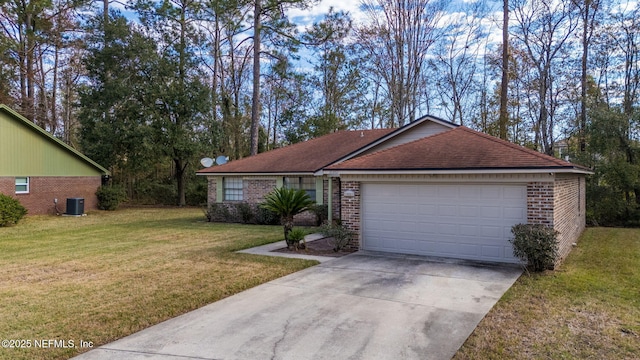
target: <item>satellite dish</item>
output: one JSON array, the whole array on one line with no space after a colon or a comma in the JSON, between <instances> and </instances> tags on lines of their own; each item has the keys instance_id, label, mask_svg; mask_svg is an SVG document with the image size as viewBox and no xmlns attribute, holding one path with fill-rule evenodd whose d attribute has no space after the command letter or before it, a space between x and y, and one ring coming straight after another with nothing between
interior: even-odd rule
<instances>
[{"instance_id":1,"label":"satellite dish","mask_svg":"<svg viewBox=\"0 0 640 360\"><path fill-rule=\"evenodd\" d=\"M226 163L227 163L228 159L229 158L223 155L221 155L217 157L215 161L217 165L222 165Z\"/></svg>"},{"instance_id":2,"label":"satellite dish","mask_svg":"<svg viewBox=\"0 0 640 360\"><path fill-rule=\"evenodd\" d=\"M211 167L213 165L214 161L214 160L208 157L207 157L200 159L200 163L205 167Z\"/></svg>"}]
</instances>

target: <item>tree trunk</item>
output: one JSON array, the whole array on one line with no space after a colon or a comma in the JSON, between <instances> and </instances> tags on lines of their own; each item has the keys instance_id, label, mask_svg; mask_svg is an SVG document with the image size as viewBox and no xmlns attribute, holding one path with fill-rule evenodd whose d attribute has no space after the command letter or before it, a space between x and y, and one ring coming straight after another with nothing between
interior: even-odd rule
<instances>
[{"instance_id":1,"label":"tree trunk","mask_svg":"<svg viewBox=\"0 0 640 360\"><path fill-rule=\"evenodd\" d=\"M287 245L287 248L291 249L294 244L289 239L289 234L293 227L293 216L288 216L286 217L282 217L281 221L283 226L284 231L284 235L285 241Z\"/></svg>"},{"instance_id":2,"label":"tree trunk","mask_svg":"<svg viewBox=\"0 0 640 360\"><path fill-rule=\"evenodd\" d=\"M174 157L174 162L176 169L175 168L176 174L177 185L178 197L178 206L185 206L186 204L185 177L187 165L189 163L185 162L184 165L182 160Z\"/></svg>"},{"instance_id":3,"label":"tree trunk","mask_svg":"<svg viewBox=\"0 0 640 360\"><path fill-rule=\"evenodd\" d=\"M258 134L260 118L260 51L261 23L260 19L261 15L261 7L260 0L255 0L254 15L253 56L253 76L252 107L250 141L250 155L256 155L258 152Z\"/></svg>"},{"instance_id":4,"label":"tree trunk","mask_svg":"<svg viewBox=\"0 0 640 360\"><path fill-rule=\"evenodd\" d=\"M581 103L580 118L579 133L580 151L583 152L586 150L586 133L585 135L587 116L587 75L588 37L588 26L589 18L590 0L586 0L584 6L584 17L582 39L582 45L583 49L581 63L582 67L581 78Z\"/></svg>"},{"instance_id":5,"label":"tree trunk","mask_svg":"<svg viewBox=\"0 0 640 360\"><path fill-rule=\"evenodd\" d=\"M506 140L507 138L508 110L507 106L508 98L508 89L509 55L509 35L508 31L509 15L509 4L508 0L503 0L503 31L502 68L501 90L500 99L499 128L499 138Z\"/></svg>"}]
</instances>

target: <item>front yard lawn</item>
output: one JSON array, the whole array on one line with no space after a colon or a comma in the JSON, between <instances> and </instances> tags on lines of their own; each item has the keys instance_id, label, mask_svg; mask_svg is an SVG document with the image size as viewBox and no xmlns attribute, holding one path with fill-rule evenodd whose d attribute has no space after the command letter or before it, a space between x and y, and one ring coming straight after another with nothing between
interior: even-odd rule
<instances>
[{"instance_id":1,"label":"front yard lawn","mask_svg":"<svg viewBox=\"0 0 640 360\"><path fill-rule=\"evenodd\" d=\"M590 228L585 231L577 246L558 270L540 275L523 275L482 321L453 359L637 359L640 355L640 229Z\"/></svg>"},{"instance_id":2,"label":"front yard lawn","mask_svg":"<svg viewBox=\"0 0 640 360\"><path fill-rule=\"evenodd\" d=\"M12 344L31 348L23 349L0 347L0 359L65 359L88 349L80 349L81 341L93 343L95 347L257 285L313 265L314 261L238 254L233 251L282 240L282 228L278 226L254 226L206 223L201 209L128 209L115 212L98 212L82 218L37 216L24 218L17 226L0 229L0 340L23 340Z\"/></svg>"}]
</instances>

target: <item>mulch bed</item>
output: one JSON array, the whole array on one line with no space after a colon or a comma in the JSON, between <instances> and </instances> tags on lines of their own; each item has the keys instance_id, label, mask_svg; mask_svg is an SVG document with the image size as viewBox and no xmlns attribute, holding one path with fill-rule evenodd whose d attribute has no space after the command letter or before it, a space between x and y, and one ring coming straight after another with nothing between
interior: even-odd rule
<instances>
[{"instance_id":1,"label":"mulch bed","mask_svg":"<svg viewBox=\"0 0 640 360\"><path fill-rule=\"evenodd\" d=\"M307 247L306 249L292 250L284 248L273 250L273 252L290 253L294 254L311 255L331 257L340 257L352 253L356 251L356 249L343 249L338 252L335 252L330 238L317 239L319 240L310 241L306 243Z\"/></svg>"}]
</instances>

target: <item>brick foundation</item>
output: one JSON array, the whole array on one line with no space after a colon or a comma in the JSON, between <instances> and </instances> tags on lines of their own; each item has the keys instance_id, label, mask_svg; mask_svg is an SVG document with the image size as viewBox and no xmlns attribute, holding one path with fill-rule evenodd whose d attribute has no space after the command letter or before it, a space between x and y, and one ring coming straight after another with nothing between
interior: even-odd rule
<instances>
[{"instance_id":1,"label":"brick foundation","mask_svg":"<svg viewBox=\"0 0 640 360\"><path fill-rule=\"evenodd\" d=\"M58 210L63 214L66 210L66 198L84 198L84 211L97 210L97 198L95 194L101 183L101 176L93 177L29 177L29 194L15 194L15 177L0 177L0 193L10 196L19 200L22 205L28 210L28 214L32 215L41 214L55 214L54 199L58 198Z\"/></svg>"}]
</instances>

